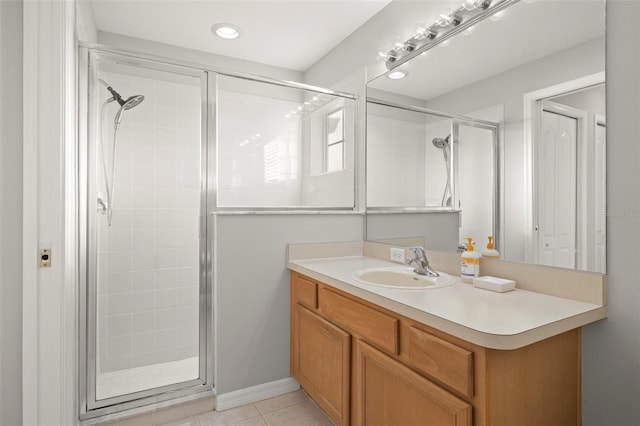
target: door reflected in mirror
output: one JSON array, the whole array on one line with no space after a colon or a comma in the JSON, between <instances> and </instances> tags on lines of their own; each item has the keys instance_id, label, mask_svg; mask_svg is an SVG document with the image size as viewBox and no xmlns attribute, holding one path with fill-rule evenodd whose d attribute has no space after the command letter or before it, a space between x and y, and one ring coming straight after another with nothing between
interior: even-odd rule
<instances>
[{"instance_id":1,"label":"door reflected in mirror","mask_svg":"<svg viewBox=\"0 0 640 426\"><path fill-rule=\"evenodd\" d=\"M580 0L569 1L514 2L498 19L486 19L449 39L445 47L439 44L396 68L409 72L404 79L394 80L383 75L369 82L367 92L367 210L413 211L417 210L460 211L459 242L451 242L451 252L464 237L473 237L481 251L489 235L495 236L496 246L504 259L601 272L606 272L606 192L605 36L604 1ZM435 13L435 5L425 2L425 13Z\"/></svg>"}]
</instances>

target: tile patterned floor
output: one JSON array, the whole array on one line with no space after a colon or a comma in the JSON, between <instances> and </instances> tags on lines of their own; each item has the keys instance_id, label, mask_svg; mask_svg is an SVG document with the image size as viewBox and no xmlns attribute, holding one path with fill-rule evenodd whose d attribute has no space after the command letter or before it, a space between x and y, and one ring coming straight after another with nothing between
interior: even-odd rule
<instances>
[{"instance_id":1,"label":"tile patterned floor","mask_svg":"<svg viewBox=\"0 0 640 426\"><path fill-rule=\"evenodd\" d=\"M221 412L211 412L169 423L162 426L330 426L335 425L309 398L302 390L298 391Z\"/></svg>"}]
</instances>

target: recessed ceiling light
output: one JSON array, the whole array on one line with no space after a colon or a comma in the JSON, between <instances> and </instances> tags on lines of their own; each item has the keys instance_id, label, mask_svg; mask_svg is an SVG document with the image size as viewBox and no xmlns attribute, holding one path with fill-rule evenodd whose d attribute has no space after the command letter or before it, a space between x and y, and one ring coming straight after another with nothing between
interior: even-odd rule
<instances>
[{"instance_id":1,"label":"recessed ceiling light","mask_svg":"<svg viewBox=\"0 0 640 426\"><path fill-rule=\"evenodd\" d=\"M390 79L394 79L394 80L403 78L407 76L408 74L408 72L403 70L397 70L387 74L387 77Z\"/></svg>"},{"instance_id":2,"label":"recessed ceiling light","mask_svg":"<svg viewBox=\"0 0 640 426\"><path fill-rule=\"evenodd\" d=\"M232 24L224 23L219 23L212 26L211 31L219 37L226 39L237 39L240 35L240 31L238 27Z\"/></svg>"}]
</instances>

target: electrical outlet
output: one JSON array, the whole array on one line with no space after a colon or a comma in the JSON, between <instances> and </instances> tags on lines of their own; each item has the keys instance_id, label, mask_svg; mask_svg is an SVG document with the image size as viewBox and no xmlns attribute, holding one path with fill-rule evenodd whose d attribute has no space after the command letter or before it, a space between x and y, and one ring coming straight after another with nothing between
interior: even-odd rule
<instances>
[{"instance_id":1,"label":"electrical outlet","mask_svg":"<svg viewBox=\"0 0 640 426\"><path fill-rule=\"evenodd\" d=\"M405 250L402 248L397 248L393 247L391 248L390 249L390 260L396 262L404 263L405 257Z\"/></svg>"}]
</instances>

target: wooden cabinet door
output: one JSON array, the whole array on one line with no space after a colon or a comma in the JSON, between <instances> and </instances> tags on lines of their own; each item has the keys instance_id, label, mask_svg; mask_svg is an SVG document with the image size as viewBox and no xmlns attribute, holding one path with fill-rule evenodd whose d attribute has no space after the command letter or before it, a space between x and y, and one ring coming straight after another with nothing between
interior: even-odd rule
<instances>
[{"instance_id":1,"label":"wooden cabinet door","mask_svg":"<svg viewBox=\"0 0 640 426\"><path fill-rule=\"evenodd\" d=\"M351 338L349 334L318 316L301 305L296 305L296 319L295 336L297 348L296 358L293 362L294 377L298 380L304 389L331 418L338 426L349 425L350 376Z\"/></svg>"},{"instance_id":2,"label":"wooden cabinet door","mask_svg":"<svg viewBox=\"0 0 640 426\"><path fill-rule=\"evenodd\" d=\"M379 426L472 426L472 406L449 393L395 360L358 339L355 346L354 377L354 425Z\"/></svg>"}]
</instances>

